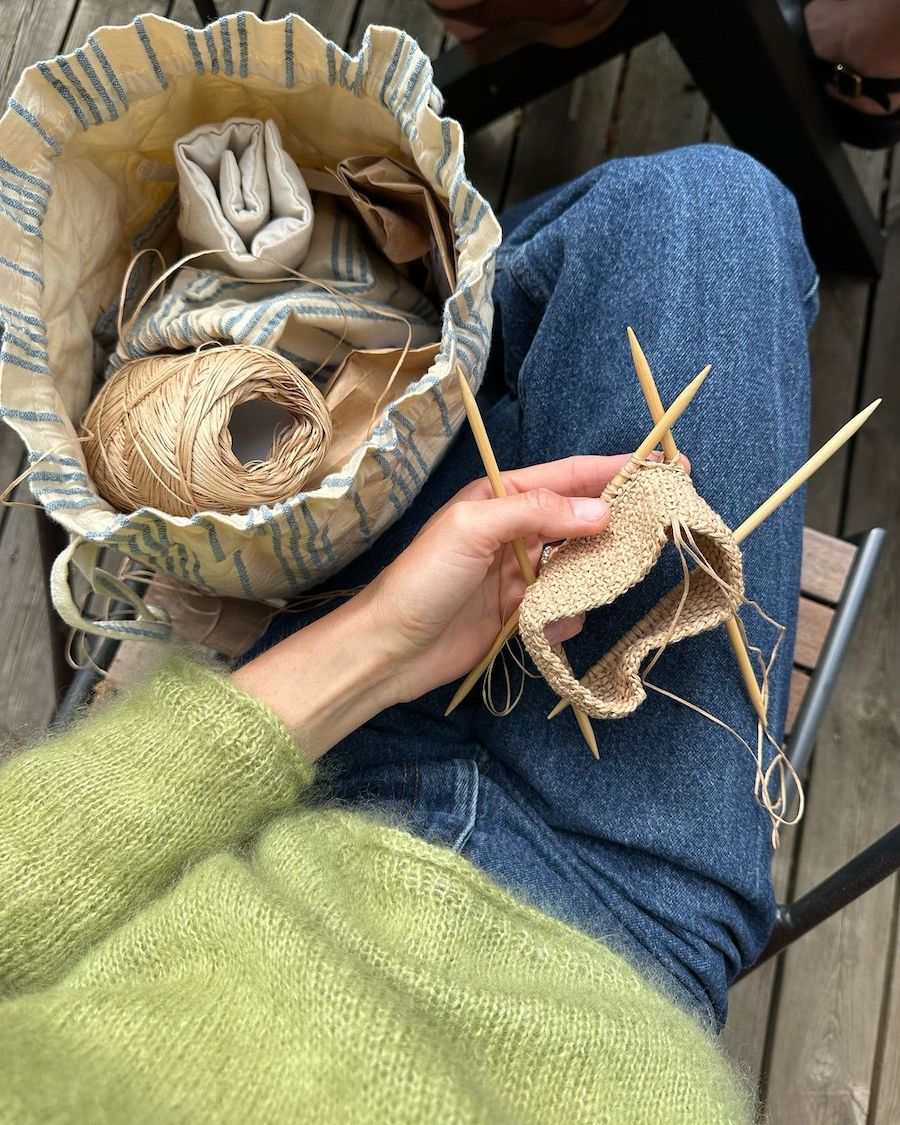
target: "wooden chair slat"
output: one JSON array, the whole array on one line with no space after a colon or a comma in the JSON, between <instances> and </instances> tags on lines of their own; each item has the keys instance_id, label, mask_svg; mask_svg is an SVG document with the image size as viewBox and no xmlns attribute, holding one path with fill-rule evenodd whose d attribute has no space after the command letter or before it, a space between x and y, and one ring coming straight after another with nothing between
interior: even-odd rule
<instances>
[{"instance_id":1,"label":"wooden chair slat","mask_svg":"<svg viewBox=\"0 0 900 1125\"><path fill-rule=\"evenodd\" d=\"M804 528L801 579L801 591L804 595L835 605L839 602L848 573L858 549L852 544L808 527Z\"/></svg>"},{"instance_id":2,"label":"wooden chair slat","mask_svg":"<svg viewBox=\"0 0 900 1125\"><path fill-rule=\"evenodd\" d=\"M812 671L816 668L823 643L835 612L831 607L801 596L798 609L797 631L794 654L794 663L804 669Z\"/></svg>"},{"instance_id":3,"label":"wooden chair slat","mask_svg":"<svg viewBox=\"0 0 900 1125\"><path fill-rule=\"evenodd\" d=\"M788 709L784 733L789 734L792 728L801 703L808 688L811 678L809 674L795 667L792 671L790 684Z\"/></svg>"}]
</instances>

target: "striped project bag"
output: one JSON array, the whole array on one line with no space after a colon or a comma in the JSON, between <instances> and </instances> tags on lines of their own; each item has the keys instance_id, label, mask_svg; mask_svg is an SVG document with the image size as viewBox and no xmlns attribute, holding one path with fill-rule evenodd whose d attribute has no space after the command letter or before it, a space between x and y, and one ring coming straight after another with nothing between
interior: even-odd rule
<instances>
[{"instance_id":1,"label":"striped project bag","mask_svg":"<svg viewBox=\"0 0 900 1125\"><path fill-rule=\"evenodd\" d=\"M443 117L429 59L409 36L393 28L369 27L358 54L348 55L296 15L269 23L245 12L221 19L201 32L149 14L127 26L101 28L78 50L25 70L0 124L0 415L20 434L28 449L31 491L47 512L70 532L70 543L53 568L51 590L55 606L68 625L102 635L165 639L169 631L129 588L98 567L98 554L108 545L211 594L277 602L312 588L358 555L409 506L459 428L465 415L455 377L460 368L475 389L483 378L492 324L491 287L500 229L488 205L465 177L462 129ZM274 120L287 149L301 167L325 166L360 153L389 155L413 165L449 206L457 259L456 288L443 305L439 348L432 364L383 409L365 441L315 488L280 504L233 516L208 511L181 518L147 508L119 514L96 494L76 434L95 379L94 329L114 309L133 247L173 214L173 185L151 169L172 163L173 143L199 125L238 116ZM135 620L85 620L71 593L71 567L81 570L97 592L123 599L135 607Z\"/></svg>"}]
</instances>

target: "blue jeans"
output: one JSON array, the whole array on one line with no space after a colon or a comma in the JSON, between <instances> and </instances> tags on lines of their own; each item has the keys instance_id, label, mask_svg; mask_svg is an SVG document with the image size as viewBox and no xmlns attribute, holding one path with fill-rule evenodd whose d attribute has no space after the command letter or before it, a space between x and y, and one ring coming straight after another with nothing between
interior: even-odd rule
<instances>
[{"instance_id":1,"label":"blue jeans","mask_svg":"<svg viewBox=\"0 0 900 1125\"><path fill-rule=\"evenodd\" d=\"M613 162L506 215L495 293L499 321L492 361L501 392L481 404L502 467L533 464L571 455L634 450L651 425L630 359L624 325L632 323L651 361L665 403L708 361L714 372L676 428L678 444L691 458L697 488L734 527L805 459L808 435L808 331L817 309L815 271L805 248L794 199L774 177L749 157L724 147L704 146ZM626 720L594 722L602 757L598 764L587 751L571 713L546 721L555 696L536 678L511 716L492 717L476 690L448 720L442 716L455 684L380 715L331 751L322 767L322 797L369 809L461 854L524 899L619 949L703 1022L724 1023L729 983L760 953L773 923L770 822L753 798L754 762L732 736L683 705L654 694ZM745 542L746 593L789 630L771 684L770 720L779 738L786 709L799 584L803 501L799 493ZM756 723L723 629L669 648L651 677L753 738ZM401 551L433 512L482 470L469 433L463 433L407 514L330 585L343 588L367 582ZM681 576L677 559L665 558L646 580L613 606L590 615L582 635L566 647L575 668L585 670ZM269 645L322 612L280 618L262 643ZM775 633L744 612L751 640L769 648Z\"/></svg>"}]
</instances>

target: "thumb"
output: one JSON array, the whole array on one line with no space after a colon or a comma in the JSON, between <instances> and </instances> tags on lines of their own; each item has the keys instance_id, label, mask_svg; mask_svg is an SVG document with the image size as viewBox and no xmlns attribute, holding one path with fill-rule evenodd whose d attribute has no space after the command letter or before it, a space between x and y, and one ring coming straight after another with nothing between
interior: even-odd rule
<instances>
[{"instance_id":1,"label":"thumb","mask_svg":"<svg viewBox=\"0 0 900 1125\"><path fill-rule=\"evenodd\" d=\"M516 538L535 536L548 540L580 537L599 533L608 523L610 511L608 504L602 499L589 497L567 497L546 489L534 489L504 497L458 505L472 510L464 515L471 519L469 533L474 541L492 552Z\"/></svg>"}]
</instances>

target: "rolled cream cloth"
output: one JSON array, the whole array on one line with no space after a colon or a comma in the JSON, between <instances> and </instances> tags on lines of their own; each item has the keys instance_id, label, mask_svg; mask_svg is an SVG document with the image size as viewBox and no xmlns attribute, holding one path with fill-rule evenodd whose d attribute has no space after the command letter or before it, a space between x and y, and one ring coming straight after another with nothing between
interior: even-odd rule
<instances>
[{"instance_id":1,"label":"rolled cream cloth","mask_svg":"<svg viewBox=\"0 0 900 1125\"><path fill-rule=\"evenodd\" d=\"M244 278L270 277L277 273L277 264L298 269L306 256L312 236L313 210L309 190L294 160L284 149L276 123L246 118L233 118L221 124L203 124L175 142L174 150L179 182L179 230L186 252L224 248L225 252L211 255L201 263L206 268L217 268Z\"/></svg>"}]
</instances>

